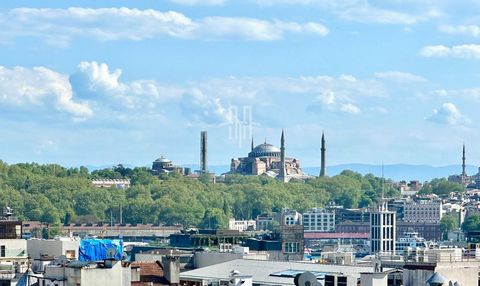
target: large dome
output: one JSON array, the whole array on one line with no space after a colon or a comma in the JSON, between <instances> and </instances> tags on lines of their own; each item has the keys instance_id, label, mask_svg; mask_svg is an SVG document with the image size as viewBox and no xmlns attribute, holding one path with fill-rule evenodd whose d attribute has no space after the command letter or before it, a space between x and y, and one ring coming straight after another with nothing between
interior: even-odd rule
<instances>
[{"instance_id":1,"label":"large dome","mask_svg":"<svg viewBox=\"0 0 480 286\"><path fill-rule=\"evenodd\" d=\"M280 156L281 150L277 147L267 143L264 143L257 146L249 153L249 157L257 157L272 156L276 157Z\"/></svg>"},{"instance_id":2,"label":"large dome","mask_svg":"<svg viewBox=\"0 0 480 286\"><path fill-rule=\"evenodd\" d=\"M169 163L172 161L168 159L163 156L161 156L161 157L155 160L155 162L162 163Z\"/></svg>"}]
</instances>

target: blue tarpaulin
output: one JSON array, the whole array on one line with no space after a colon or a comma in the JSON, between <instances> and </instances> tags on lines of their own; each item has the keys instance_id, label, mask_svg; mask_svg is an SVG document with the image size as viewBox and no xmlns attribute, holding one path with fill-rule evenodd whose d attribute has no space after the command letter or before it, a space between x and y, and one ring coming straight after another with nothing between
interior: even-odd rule
<instances>
[{"instance_id":1,"label":"blue tarpaulin","mask_svg":"<svg viewBox=\"0 0 480 286\"><path fill-rule=\"evenodd\" d=\"M81 240L79 252L79 261L99 261L107 259L107 250L113 248L117 250L114 258L117 260L121 260L123 253L123 240L96 239L85 239Z\"/></svg>"}]
</instances>

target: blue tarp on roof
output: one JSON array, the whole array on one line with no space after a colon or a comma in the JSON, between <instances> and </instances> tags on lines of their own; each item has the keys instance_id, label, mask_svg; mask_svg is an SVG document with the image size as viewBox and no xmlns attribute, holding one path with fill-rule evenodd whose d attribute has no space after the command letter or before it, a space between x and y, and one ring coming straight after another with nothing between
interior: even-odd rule
<instances>
[{"instance_id":1,"label":"blue tarp on roof","mask_svg":"<svg viewBox=\"0 0 480 286\"><path fill-rule=\"evenodd\" d=\"M121 260L123 253L123 240L96 239L85 239L81 240L79 252L79 261L99 261L107 259L107 250L111 248L115 248L116 250L115 260Z\"/></svg>"}]
</instances>

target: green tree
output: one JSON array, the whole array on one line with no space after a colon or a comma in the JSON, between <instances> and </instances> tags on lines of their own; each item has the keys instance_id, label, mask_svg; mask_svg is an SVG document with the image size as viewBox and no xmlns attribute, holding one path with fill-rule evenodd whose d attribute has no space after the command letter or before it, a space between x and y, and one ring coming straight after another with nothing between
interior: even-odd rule
<instances>
[{"instance_id":1,"label":"green tree","mask_svg":"<svg viewBox=\"0 0 480 286\"><path fill-rule=\"evenodd\" d=\"M480 215L478 214L474 214L467 217L462 225L462 229L464 232L475 231L480 231Z\"/></svg>"},{"instance_id":2,"label":"green tree","mask_svg":"<svg viewBox=\"0 0 480 286\"><path fill-rule=\"evenodd\" d=\"M451 213L444 215L441 220L440 225L441 232L444 240L447 240L448 238L448 233L453 230L458 229L458 220L456 216L455 218L455 215Z\"/></svg>"}]
</instances>

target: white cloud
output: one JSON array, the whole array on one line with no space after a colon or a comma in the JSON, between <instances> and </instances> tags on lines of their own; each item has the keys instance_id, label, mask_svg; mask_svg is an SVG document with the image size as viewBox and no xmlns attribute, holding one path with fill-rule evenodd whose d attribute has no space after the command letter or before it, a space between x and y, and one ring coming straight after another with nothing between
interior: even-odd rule
<instances>
[{"instance_id":1,"label":"white cloud","mask_svg":"<svg viewBox=\"0 0 480 286\"><path fill-rule=\"evenodd\" d=\"M433 110L433 114L427 119L433 122L440 124L453 125L462 126L467 125L471 123L470 119L464 116L459 110L453 103L447 102L448 103L443 103L441 107Z\"/></svg>"},{"instance_id":2,"label":"white cloud","mask_svg":"<svg viewBox=\"0 0 480 286\"><path fill-rule=\"evenodd\" d=\"M440 17L444 14L434 5L439 3L420 1L401 1L402 5L397 5L400 1L375 1L375 4L369 3L373 1L360 0L336 1L332 0L250 0L261 6L286 5L308 5L317 7L331 12L346 20L369 23L397 24L410 25Z\"/></svg>"},{"instance_id":3,"label":"white cloud","mask_svg":"<svg viewBox=\"0 0 480 286\"><path fill-rule=\"evenodd\" d=\"M430 92L430 95L432 95L435 97L439 97L456 99L460 98L469 101L469 100L473 100L477 101L480 100L480 88L475 88L453 89L446 90L448 89L440 89Z\"/></svg>"},{"instance_id":4,"label":"white cloud","mask_svg":"<svg viewBox=\"0 0 480 286\"><path fill-rule=\"evenodd\" d=\"M424 57L449 57L471 59L480 59L480 45L474 44L466 44L464 45L457 45L449 47L442 45L427 46L421 49L420 55Z\"/></svg>"},{"instance_id":5,"label":"white cloud","mask_svg":"<svg viewBox=\"0 0 480 286\"><path fill-rule=\"evenodd\" d=\"M54 109L69 114L76 120L84 120L90 118L93 114L91 107L88 103L74 100L72 90L67 77L63 75L44 67L37 67L31 68L17 67L10 69L0 66L0 106L13 106L22 109L30 110L33 112L43 109L50 111Z\"/></svg>"},{"instance_id":6,"label":"white cloud","mask_svg":"<svg viewBox=\"0 0 480 286\"><path fill-rule=\"evenodd\" d=\"M312 111L310 112L315 112L319 110L323 110L338 111L351 114L359 114L361 111L359 107L352 103L347 101L348 99L341 95L336 94L333 90L326 90L317 97L312 104L308 106L307 110Z\"/></svg>"},{"instance_id":7,"label":"white cloud","mask_svg":"<svg viewBox=\"0 0 480 286\"><path fill-rule=\"evenodd\" d=\"M208 17L197 19L192 19L181 13L172 11L164 12L150 9L144 10L125 8L101 8L97 9L72 7L65 9L55 9L17 8L0 15L0 28L3 32L0 39L4 41L24 36L30 36L39 37L49 43L62 46L68 45L71 40L76 37L89 37L102 41L125 40L140 40L158 37L170 37L182 39L221 40L227 39L236 40L270 41L283 39L286 33L299 34L310 34L324 37L328 34L328 30L323 24L311 22L303 23L264 20L253 18L229 17Z\"/></svg>"},{"instance_id":8,"label":"white cloud","mask_svg":"<svg viewBox=\"0 0 480 286\"><path fill-rule=\"evenodd\" d=\"M340 106L340 110L347 113L355 114L359 114L360 112L360 108L350 103L346 103L348 104L341 104Z\"/></svg>"},{"instance_id":9,"label":"white cloud","mask_svg":"<svg viewBox=\"0 0 480 286\"><path fill-rule=\"evenodd\" d=\"M478 25L440 25L439 27L439 31L448 34L459 35L463 35L475 37L480 37L480 26Z\"/></svg>"},{"instance_id":10,"label":"white cloud","mask_svg":"<svg viewBox=\"0 0 480 286\"><path fill-rule=\"evenodd\" d=\"M424 82L427 80L426 79L420 76L410 73L398 71L388 71L384 72L379 72L375 73L375 77L382 79L388 80L399 83L415 83Z\"/></svg>"},{"instance_id":11,"label":"white cloud","mask_svg":"<svg viewBox=\"0 0 480 286\"><path fill-rule=\"evenodd\" d=\"M224 124L232 122L232 114L229 107L223 105L220 98L203 93L200 89L194 89L184 94L181 103L181 108L184 116L190 120L191 120L190 125L194 125L203 122L209 124Z\"/></svg>"},{"instance_id":12,"label":"white cloud","mask_svg":"<svg viewBox=\"0 0 480 286\"><path fill-rule=\"evenodd\" d=\"M81 62L78 67L78 71L70 77L70 81L77 95L80 97L101 101L102 106L106 105L113 109L121 109L125 108L130 109L145 110L143 111L154 110L160 104L172 99L179 99L184 92L182 88L163 86L152 80L139 80L128 82L123 82L119 81L122 71L118 69L111 71L106 63L89 62Z\"/></svg>"},{"instance_id":13,"label":"white cloud","mask_svg":"<svg viewBox=\"0 0 480 286\"><path fill-rule=\"evenodd\" d=\"M368 22L388 24L399 24L412 25L423 21L427 21L431 19L440 17L441 13L435 9L431 9L420 13L410 13L374 7L367 2L361 2L339 11L339 15L343 18L349 20L361 22Z\"/></svg>"},{"instance_id":14,"label":"white cloud","mask_svg":"<svg viewBox=\"0 0 480 286\"><path fill-rule=\"evenodd\" d=\"M169 0L172 2L177 4L189 6L202 5L222 5L224 4L226 0Z\"/></svg>"}]
</instances>

